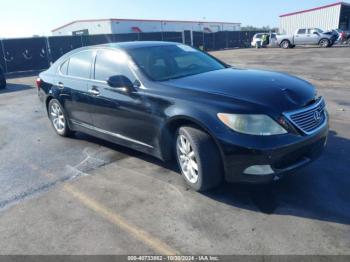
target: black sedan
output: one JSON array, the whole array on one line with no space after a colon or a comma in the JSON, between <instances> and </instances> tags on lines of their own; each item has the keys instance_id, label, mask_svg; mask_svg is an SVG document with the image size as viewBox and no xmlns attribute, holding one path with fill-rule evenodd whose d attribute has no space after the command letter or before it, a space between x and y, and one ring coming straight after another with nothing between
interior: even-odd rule
<instances>
[{"instance_id":1,"label":"black sedan","mask_svg":"<svg viewBox=\"0 0 350 262\"><path fill-rule=\"evenodd\" d=\"M320 155L327 141L328 127L328 116L323 98L318 96L316 90L310 83L292 76L274 72L241 69L233 68L205 53L182 44L162 42L130 42L80 48L63 56L46 71L41 73L37 81L39 96L44 103L55 131L62 136L69 136L75 131L79 131L150 154L165 161L175 157L186 182L198 192L218 186L222 181L260 183L278 180L283 176L309 163Z\"/></svg>"}]
</instances>

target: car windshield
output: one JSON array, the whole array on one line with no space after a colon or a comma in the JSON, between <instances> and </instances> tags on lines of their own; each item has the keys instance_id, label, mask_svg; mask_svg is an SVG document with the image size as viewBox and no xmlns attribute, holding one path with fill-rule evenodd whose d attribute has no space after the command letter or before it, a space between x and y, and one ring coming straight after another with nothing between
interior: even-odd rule
<instances>
[{"instance_id":1,"label":"car windshield","mask_svg":"<svg viewBox=\"0 0 350 262\"><path fill-rule=\"evenodd\" d=\"M134 61L149 78L155 81L164 81L203 73L226 68L226 66L215 59L206 54L186 45L179 44L177 45L170 45L136 48L127 51Z\"/></svg>"}]
</instances>

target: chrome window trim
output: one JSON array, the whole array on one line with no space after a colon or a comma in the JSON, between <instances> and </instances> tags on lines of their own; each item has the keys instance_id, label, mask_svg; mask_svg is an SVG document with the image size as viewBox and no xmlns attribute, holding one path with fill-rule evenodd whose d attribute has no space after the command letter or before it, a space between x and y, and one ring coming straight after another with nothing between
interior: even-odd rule
<instances>
[{"instance_id":1,"label":"chrome window trim","mask_svg":"<svg viewBox=\"0 0 350 262\"><path fill-rule=\"evenodd\" d=\"M325 101L323 97L320 97L319 101L316 103L310 106L300 109L292 111L284 112L283 114L293 125L304 133L308 135L312 135L312 134L316 133L321 130L327 125L328 121L328 116L326 112L326 105ZM300 127L291 117L292 115L309 111L311 111L320 106L323 102L324 104L323 112L324 116L324 120L322 124L318 127L315 129L311 131L307 131Z\"/></svg>"},{"instance_id":2,"label":"chrome window trim","mask_svg":"<svg viewBox=\"0 0 350 262\"><path fill-rule=\"evenodd\" d=\"M72 123L86 128L91 130L95 131L112 136L124 140L137 144L153 149L154 147L152 146L137 140L131 138L117 133L115 133L105 130L92 126L88 124L83 123L73 120L71 120Z\"/></svg>"}]
</instances>

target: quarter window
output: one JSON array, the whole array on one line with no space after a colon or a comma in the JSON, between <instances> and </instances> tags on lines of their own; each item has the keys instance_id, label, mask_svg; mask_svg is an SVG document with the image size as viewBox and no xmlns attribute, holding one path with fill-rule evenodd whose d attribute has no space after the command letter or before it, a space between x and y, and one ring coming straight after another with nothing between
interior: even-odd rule
<instances>
[{"instance_id":1,"label":"quarter window","mask_svg":"<svg viewBox=\"0 0 350 262\"><path fill-rule=\"evenodd\" d=\"M305 34L306 33L306 29L299 29L298 32L298 34Z\"/></svg>"},{"instance_id":2,"label":"quarter window","mask_svg":"<svg viewBox=\"0 0 350 262\"><path fill-rule=\"evenodd\" d=\"M123 75L129 78L132 82L136 80L129 68L127 64L127 57L124 53L117 51L105 50L101 50L97 52L95 64L95 80L103 81L107 81L111 76L118 75Z\"/></svg>"},{"instance_id":3,"label":"quarter window","mask_svg":"<svg viewBox=\"0 0 350 262\"><path fill-rule=\"evenodd\" d=\"M83 78L87 78L86 79L90 78L90 74L92 55L92 51L83 51L71 56L69 63L68 70L68 75L71 76Z\"/></svg>"}]
</instances>

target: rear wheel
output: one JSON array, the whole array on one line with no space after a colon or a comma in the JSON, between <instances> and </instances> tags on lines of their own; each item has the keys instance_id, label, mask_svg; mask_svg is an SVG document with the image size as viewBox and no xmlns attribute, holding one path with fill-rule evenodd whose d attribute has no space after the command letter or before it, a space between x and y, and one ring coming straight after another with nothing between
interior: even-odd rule
<instances>
[{"instance_id":1,"label":"rear wheel","mask_svg":"<svg viewBox=\"0 0 350 262\"><path fill-rule=\"evenodd\" d=\"M289 46L291 46L289 41L287 40L283 40L281 44L281 46L283 49L287 49L291 47Z\"/></svg>"},{"instance_id":2,"label":"rear wheel","mask_svg":"<svg viewBox=\"0 0 350 262\"><path fill-rule=\"evenodd\" d=\"M194 127L189 126L185 126L178 129L176 133L176 145L175 143L177 160L182 174L187 184L196 191L205 191L218 186L222 181L223 174L221 157L218 149L216 145L208 134Z\"/></svg>"},{"instance_id":3,"label":"rear wheel","mask_svg":"<svg viewBox=\"0 0 350 262\"><path fill-rule=\"evenodd\" d=\"M322 48L326 48L330 46L330 41L327 39L321 39L319 43L319 46Z\"/></svg>"},{"instance_id":4,"label":"rear wheel","mask_svg":"<svg viewBox=\"0 0 350 262\"><path fill-rule=\"evenodd\" d=\"M54 99L53 99L49 101L48 109L49 117L51 121L53 127L57 134L64 137L71 135L72 131L70 130L67 122L67 118L64 110L58 100Z\"/></svg>"}]
</instances>

